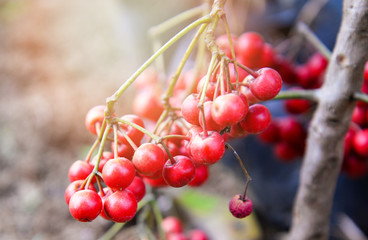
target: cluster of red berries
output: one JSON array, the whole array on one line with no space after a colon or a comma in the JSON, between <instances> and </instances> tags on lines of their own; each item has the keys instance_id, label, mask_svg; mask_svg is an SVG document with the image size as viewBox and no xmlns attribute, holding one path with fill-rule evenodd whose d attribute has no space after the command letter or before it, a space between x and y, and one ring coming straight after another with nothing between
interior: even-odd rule
<instances>
[{"instance_id":1,"label":"cluster of red berries","mask_svg":"<svg viewBox=\"0 0 368 240\"><path fill-rule=\"evenodd\" d=\"M368 104L360 101L358 101L356 106L353 112L352 118L352 122L348 131L345 137L344 159L342 167L342 171L346 172L349 176L356 177L361 177L366 175L368 171ZM368 94L368 62L366 62L364 72L364 81L362 89L362 92Z\"/></svg>"},{"instance_id":2,"label":"cluster of red berries","mask_svg":"<svg viewBox=\"0 0 368 240\"><path fill-rule=\"evenodd\" d=\"M158 74L151 70L141 75L136 83L137 93L133 103L134 114L129 114L118 118L114 115L109 117L109 125L113 130L107 132L106 106L94 106L87 114L85 122L87 129L99 138L98 143L102 134L106 135L106 139L111 141L111 151L100 152L92 160L90 155L84 161L78 160L69 168L69 178L71 182L65 193L65 198L73 217L80 221L91 221L100 215L105 218L117 222L126 222L133 218L137 210L137 202L141 200L145 194L145 183L155 187L171 186L177 188L185 186L200 186L208 179L208 166L217 163L222 157L226 149L225 144L227 137L238 137L250 134L258 134L268 127L271 121L271 114L267 107L259 103L273 98L281 91L282 81L280 74L271 67L258 68L268 55L269 47L257 33L249 32L234 40L235 50L241 64L235 69L236 63L219 64L210 75L195 77L191 70L179 77L167 107L159 101ZM244 209L241 204L230 204L230 209L237 217L249 215L252 209L250 200L244 196L240 200L248 206ZM163 111L167 111L167 117L158 123L151 129L150 125L160 117ZM218 44L223 51L227 52L225 45ZM113 137L107 136L105 132L109 135L113 132ZM190 94L187 89L194 89ZM96 184L99 190L97 194Z\"/></svg>"},{"instance_id":3,"label":"cluster of red berries","mask_svg":"<svg viewBox=\"0 0 368 240\"><path fill-rule=\"evenodd\" d=\"M161 226L165 234L165 236L167 240L207 240L209 239L206 233L203 231L199 229L193 229L188 233L190 234L185 234L182 222L176 217L172 216L168 216L163 219L161 223Z\"/></svg>"}]
</instances>

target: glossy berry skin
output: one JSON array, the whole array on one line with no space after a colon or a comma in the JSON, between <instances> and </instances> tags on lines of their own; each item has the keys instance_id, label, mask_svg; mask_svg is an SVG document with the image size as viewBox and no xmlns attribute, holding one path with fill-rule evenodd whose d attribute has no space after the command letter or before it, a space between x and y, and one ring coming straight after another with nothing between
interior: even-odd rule
<instances>
[{"instance_id":1,"label":"glossy berry skin","mask_svg":"<svg viewBox=\"0 0 368 240\"><path fill-rule=\"evenodd\" d=\"M223 34L225 35L221 35L216 38L216 43L219 48L225 53L227 57L232 58L231 49L231 47L229 39L227 35L228 34ZM235 47L237 42L237 37L233 35L231 37L232 42L232 46Z\"/></svg>"},{"instance_id":2,"label":"glossy berry skin","mask_svg":"<svg viewBox=\"0 0 368 240\"><path fill-rule=\"evenodd\" d=\"M201 230L197 229L193 229L195 230L190 231L189 235L189 239L192 240L209 240L209 239L206 233Z\"/></svg>"},{"instance_id":3,"label":"glossy berry skin","mask_svg":"<svg viewBox=\"0 0 368 240\"><path fill-rule=\"evenodd\" d=\"M237 51L237 58L238 56L240 62L245 65L251 68L258 68L262 62L263 50L264 46L264 42L263 38L257 33L255 32L246 32L239 36L236 47Z\"/></svg>"},{"instance_id":4,"label":"glossy berry skin","mask_svg":"<svg viewBox=\"0 0 368 240\"><path fill-rule=\"evenodd\" d=\"M145 196L146 192L146 187L144 182L142 178L138 176L135 176L132 182L126 189L132 192L136 198L137 202L138 202Z\"/></svg>"},{"instance_id":5,"label":"glossy berry skin","mask_svg":"<svg viewBox=\"0 0 368 240\"><path fill-rule=\"evenodd\" d=\"M263 132L258 135L261 140L266 143L275 143L279 141L280 139L280 130L278 125L277 122L273 121L271 121L269 125Z\"/></svg>"},{"instance_id":6,"label":"glossy berry skin","mask_svg":"<svg viewBox=\"0 0 368 240\"><path fill-rule=\"evenodd\" d=\"M128 143L119 143L118 146L117 150L119 158L120 157L124 157L128 159L132 159L133 156L135 151L134 150L132 146ZM114 151L114 142L112 142L111 145L111 150Z\"/></svg>"},{"instance_id":7,"label":"glossy berry skin","mask_svg":"<svg viewBox=\"0 0 368 240\"><path fill-rule=\"evenodd\" d=\"M260 133L266 129L269 125L271 121L271 114L267 107L263 105L259 104L255 104L251 106L250 105L248 113L244 119L240 122L241 127L247 132L249 133L256 134Z\"/></svg>"},{"instance_id":8,"label":"glossy berry skin","mask_svg":"<svg viewBox=\"0 0 368 240\"><path fill-rule=\"evenodd\" d=\"M278 119L278 126L280 135L280 139L289 143L294 144L298 143L303 142L307 135L306 131L303 126L296 117L285 117L281 119Z\"/></svg>"},{"instance_id":9,"label":"glossy berry skin","mask_svg":"<svg viewBox=\"0 0 368 240\"><path fill-rule=\"evenodd\" d=\"M75 181L70 183L66 189L64 195L66 203L69 204L70 199L72 195L78 191L82 190L80 188L84 182L84 180L77 180ZM95 187L91 184L90 184L88 188L90 190L96 191Z\"/></svg>"},{"instance_id":10,"label":"glossy berry skin","mask_svg":"<svg viewBox=\"0 0 368 240\"><path fill-rule=\"evenodd\" d=\"M216 86L216 82L210 80L207 87L206 94L205 92L206 97L210 100L212 100L215 92ZM203 87L206 80L206 77L204 77L198 82L197 89L197 93L201 93L201 91Z\"/></svg>"},{"instance_id":11,"label":"glossy berry skin","mask_svg":"<svg viewBox=\"0 0 368 240\"><path fill-rule=\"evenodd\" d=\"M133 156L132 161L136 169L139 173L144 175L147 176L151 176L159 174L163 173L162 172L163 167L166 161L165 160L165 156L162 150L158 145L151 143L144 143L136 150Z\"/></svg>"},{"instance_id":12,"label":"glossy berry skin","mask_svg":"<svg viewBox=\"0 0 368 240\"><path fill-rule=\"evenodd\" d=\"M244 218L250 215L253 209L252 201L247 197L246 196L244 200L243 197L243 196L239 194L240 195L236 195L230 200L229 205L229 209L233 216L237 218Z\"/></svg>"},{"instance_id":13,"label":"glossy berry skin","mask_svg":"<svg viewBox=\"0 0 368 240\"><path fill-rule=\"evenodd\" d=\"M163 107L159 98L154 91L150 88L149 89L145 88L137 93L133 101L133 113L141 117L149 119L155 121L157 121L163 111Z\"/></svg>"},{"instance_id":14,"label":"glossy berry skin","mask_svg":"<svg viewBox=\"0 0 368 240\"><path fill-rule=\"evenodd\" d=\"M170 159L166 162L164 167L163 170L163 175L164 179L170 186L178 188L187 185L195 176L196 169L194 164L192 160L188 157L180 155L178 155L172 158L176 161L173 164Z\"/></svg>"},{"instance_id":15,"label":"glossy berry skin","mask_svg":"<svg viewBox=\"0 0 368 240\"><path fill-rule=\"evenodd\" d=\"M200 110L198 107L199 102L199 98L198 94L190 94L190 95L186 97L182 104L181 111L183 116L185 120L191 124L195 125L199 125L199 118Z\"/></svg>"},{"instance_id":16,"label":"glossy berry skin","mask_svg":"<svg viewBox=\"0 0 368 240\"><path fill-rule=\"evenodd\" d=\"M106 106L102 105L97 105L89 110L86 115L85 120L85 125L88 130L92 133L96 135L97 134L96 129L96 124L98 124L101 126L105 116L105 110Z\"/></svg>"},{"instance_id":17,"label":"glossy berry skin","mask_svg":"<svg viewBox=\"0 0 368 240\"><path fill-rule=\"evenodd\" d=\"M215 163L219 161L222 157L225 151L225 143L223 137L217 132L208 132L208 136L206 136L202 133L193 136L190 142L190 151L192 158L193 162L197 165L210 165Z\"/></svg>"},{"instance_id":18,"label":"glossy berry skin","mask_svg":"<svg viewBox=\"0 0 368 240\"><path fill-rule=\"evenodd\" d=\"M86 179L93 170L93 165L81 160L77 160L70 166L68 174L70 182L72 182L78 180L82 180Z\"/></svg>"},{"instance_id":19,"label":"glossy berry skin","mask_svg":"<svg viewBox=\"0 0 368 240\"><path fill-rule=\"evenodd\" d=\"M137 201L133 193L128 190L124 190L120 191L117 191L112 194L105 199L104 204L104 209L106 216L108 216L112 221L122 223L129 221L134 217L137 211Z\"/></svg>"},{"instance_id":20,"label":"glossy berry skin","mask_svg":"<svg viewBox=\"0 0 368 240\"><path fill-rule=\"evenodd\" d=\"M168 185L162 176L160 177L155 179L151 178L144 177L143 179L145 183L146 183L152 187L156 188L167 187Z\"/></svg>"},{"instance_id":21,"label":"glossy berry skin","mask_svg":"<svg viewBox=\"0 0 368 240\"><path fill-rule=\"evenodd\" d=\"M261 68L261 69L257 71L258 77L252 79L249 85L250 90L257 99L264 101L269 100L273 98L280 92L282 85L282 79L279 73L275 70L271 68Z\"/></svg>"},{"instance_id":22,"label":"glossy berry skin","mask_svg":"<svg viewBox=\"0 0 368 240\"><path fill-rule=\"evenodd\" d=\"M249 106L248 106L247 102L243 100L240 96L233 93L225 94L218 97L214 100L211 109L211 115L214 121L218 124L222 126L230 126L235 124L239 122L245 116L248 111Z\"/></svg>"},{"instance_id":23,"label":"glossy berry skin","mask_svg":"<svg viewBox=\"0 0 368 240\"><path fill-rule=\"evenodd\" d=\"M139 145L144 135L144 133L133 127L127 124L121 123L120 121L119 126L123 132L124 131L127 134L129 138L133 140L133 142ZM139 126L145 128L144 123L142 119L136 115L132 114L128 114L121 117L121 119L122 119L135 124ZM124 143L128 143L127 141L123 135L119 130L118 132L118 136L119 142Z\"/></svg>"},{"instance_id":24,"label":"glossy berry skin","mask_svg":"<svg viewBox=\"0 0 368 240\"><path fill-rule=\"evenodd\" d=\"M281 141L274 146L274 153L278 159L284 162L290 162L297 157L301 156L301 153L299 149L287 142L283 141Z\"/></svg>"},{"instance_id":25,"label":"glossy berry skin","mask_svg":"<svg viewBox=\"0 0 368 240\"><path fill-rule=\"evenodd\" d=\"M368 129L364 129L364 130L357 132L354 137L353 141L353 145L354 149L359 155L367 157L368 155Z\"/></svg>"},{"instance_id":26,"label":"glossy berry skin","mask_svg":"<svg viewBox=\"0 0 368 240\"><path fill-rule=\"evenodd\" d=\"M103 189L104 193L104 196L101 191L99 192L98 193L102 200L102 206L103 206L105 201L107 197L111 195L113 193L111 189L107 187ZM101 217L107 220L111 221L111 220L106 214L103 208L100 214Z\"/></svg>"},{"instance_id":27,"label":"glossy berry skin","mask_svg":"<svg viewBox=\"0 0 368 240\"><path fill-rule=\"evenodd\" d=\"M136 174L135 169L135 168L132 162L126 158L118 158L110 160L106 163L103 169L102 174L103 179L106 185L111 188L116 189L123 189L129 186L132 182Z\"/></svg>"},{"instance_id":28,"label":"glossy berry skin","mask_svg":"<svg viewBox=\"0 0 368 240\"><path fill-rule=\"evenodd\" d=\"M328 64L328 62L326 58L320 53L315 53L314 55L310 57L306 65L308 69L310 75L314 78L318 78L325 70Z\"/></svg>"},{"instance_id":29,"label":"glossy berry skin","mask_svg":"<svg viewBox=\"0 0 368 240\"><path fill-rule=\"evenodd\" d=\"M209 176L209 173L208 166L204 165L200 165L196 167L195 177L192 180L188 185L192 187L197 187L203 185L207 180Z\"/></svg>"},{"instance_id":30,"label":"glossy berry skin","mask_svg":"<svg viewBox=\"0 0 368 240\"><path fill-rule=\"evenodd\" d=\"M72 216L79 221L84 222L88 222L93 220L98 217L102 209L102 202L101 198L95 191L89 190L81 190L72 195L70 199L69 204L69 210Z\"/></svg>"},{"instance_id":31,"label":"glossy berry skin","mask_svg":"<svg viewBox=\"0 0 368 240\"><path fill-rule=\"evenodd\" d=\"M364 73L364 81L367 82L368 80L368 60L365 64Z\"/></svg>"},{"instance_id":32,"label":"glossy berry skin","mask_svg":"<svg viewBox=\"0 0 368 240\"><path fill-rule=\"evenodd\" d=\"M162 228L165 233L180 233L183 231L183 227L181 222L177 217L171 216L167 216L169 217L166 217L162 220L161 225Z\"/></svg>"},{"instance_id":33,"label":"glossy berry skin","mask_svg":"<svg viewBox=\"0 0 368 240\"><path fill-rule=\"evenodd\" d=\"M307 100L303 99L288 99L290 100L285 100L284 103L285 108L289 113L294 114L301 114L306 112L310 109L311 105L311 102Z\"/></svg>"},{"instance_id":34,"label":"glossy berry skin","mask_svg":"<svg viewBox=\"0 0 368 240\"><path fill-rule=\"evenodd\" d=\"M344 160L342 170L349 176L353 178L363 177L367 174L368 170L368 163L366 159L353 155L348 155Z\"/></svg>"},{"instance_id":35,"label":"glossy berry skin","mask_svg":"<svg viewBox=\"0 0 368 240\"><path fill-rule=\"evenodd\" d=\"M100 160L99 165L98 171L101 172L102 172L102 170L107 161L108 161L114 158L114 154L111 152L106 151L104 152L103 152ZM98 158L97 154L92 160L91 163L94 167L97 162L97 156Z\"/></svg>"},{"instance_id":36,"label":"glossy berry skin","mask_svg":"<svg viewBox=\"0 0 368 240\"><path fill-rule=\"evenodd\" d=\"M213 103L212 101L209 101L205 102L203 107L205 118L205 122L207 130L212 131L220 131L226 127L227 126L219 124L213 119L212 114L212 107ZM202 114L199 114L199 123L202 128L204 128Z\"/></svg>"}]
</instances>

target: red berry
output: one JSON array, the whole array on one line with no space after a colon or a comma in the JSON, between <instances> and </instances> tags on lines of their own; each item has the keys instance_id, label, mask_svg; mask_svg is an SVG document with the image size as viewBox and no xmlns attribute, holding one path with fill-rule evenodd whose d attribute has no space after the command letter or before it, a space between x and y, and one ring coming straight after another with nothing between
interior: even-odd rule
<instances>
[{"instance_id":1,"label":"red berry","mask_svg":"<svg viewBox=\"0 0 368 240\"><path fill-rule=\"evenodd\" d=\"M99 167L98 171L101 172L102 172L102 170L107 161L108 161L114 158L114 154L111 152L106 151L104 152L103 152L99 163ZM91 163L94 167L97 162L97 156L98 158L97 154L92 160Z\"/></svg>"},{"instance_id":2,"label":"red berry","mask_svg":"<svg viewBox=\"0 0 368 240\"><path fill-rule=\"evenodd\" d=\"M278 119L278 125L279 129L280 137L282 140L292 144L294 144L302 142L305 140L307 134L306 131L303 126L296 118L292 117L284 117L286 118Z\"/></svg>"},{"instance_id":3,"label":"red berry","mask_svg":"<svg viewBox=\"0 0 368 240\"><path fill-rule=\"evenodd\" d=\"M328 62L326 58L321 54L319 53L315 53L314 55L310 57L307 63L307 67L311 76L315 78L318 78L325 70L328 64Z\"/></svg>"},{"instance_id":4,"label":"red berry","mask_svg":"<svg viewBox=\"0 0 368 240\"><path fill-rule=\"evenodd\" d=\"M240 62L245 65L251 68L258 68L262 62L264 44L264 40L263 39L258 33L252 32L246 32L239 36L236 47L237 51L237 58L238 56Z\"/></svg>"},{"instance_id":5,"label":"red berry","mask_svg":"<svg viewBox=\"0 0 368 240\"><path fill-rule=\"evenodd\" d=\"M222 126L230 126L235 124L242 120L248 111L249 106L247 102L242 100L240 96L233 93L228 93L230 94L225 94L218 97L214 100L211 109L211 115L214 121L218 124Z\"/></svg>"},{"instance_id":6,"label":"red berry","mask_svg":"<svg viewBox=\"0 0 368 240\"><path fill-rule=\"evenodd\" d=\"M94 220L100 213L102 209L102 202L101 198L95 191L89 190L81 190L72 195L70 199L69 204L69 210L72 216L79 221L84 222L88 222Z\"/></svg>"},{"instance_id":7,"label":"red berry","mask_svg":"<svg viewBox=\"0 0 368 240\"><path fill-rule=\"evenodd\" d=\"M111 188L116 189L123 189L129 186L132 182L136 174L135 172L135 168L132 162L129 160L125 158L117 158L111 160L106 163L103 169L102 174L103 179L106 185Z\"/></svg>"},{"instance_id":8,"label":"red berry","mask_svg":"<svg viewBox=\"0 0 368 240\"><path fill-rule=\"evenodd\" d=\"M196 167L195 175L193 179L188 185L192 187L196 187L200 186L206 182L208 178L209 175L208 166L204 165L200 165Z\"/></svg>"},{"instance_id":9,"label":"red berry","mask_svg":"<svg viewBox=\"0 0 368 240\"><path fill-rule=\"evenodd\" d=\"M84 180L77 180L75 181L70 183L66 189L64 195L66 203L69 204L70 199L72 195L78 191L82 190L80 188L84 182ZM95 187L91 184L90 184L88 188L90 190L96 191Z\"/></svg>"},{"instance_id":10,"label":"red berry","mask_svg":"<svg viewBox=\"0 0 368 240\"><path fill-rule=\"evenodd\" d=\"M263 48L262 60L260 66L265 67L274 67L276 59L275 60L276 55L275 57L276 54L272 46L271 45L266 43Z\"/></svg>"},{"instance_id":11,"label":"red berry","mask_svg":"<svg viewBox=\"0 0 368 240\"><path fill-rule=\"evenodd\" d=\"M136 94L134 99L133 102L133 110L136 115L155 121L158 120L158 119L163 111L163 107L161 102L155 91L153 91L150 87L149 89L145 89Z\"/></svg>"},{"instance_id":12,"label":"red berry","mask_svg":"<svg viewBox=\"0 0 368 240\"><path fill-rule=\"evenodd\" d=\"M216 87L216 82L210 80L205 94L207 98L211 100L213 99ZM204 77L198 82L197 89L197 93L201 93L202 89L204 86L205 80L206 82L206 77Z\"/></svg>"},{"instance_id":13,"label":"red berry","mask_svg":"<svg viewBox=\"0 0 368 240\"><path fill-rule=\"evenodd\" d=\"M85 122L86 128L92 133L96 135L97 134L96 129L96 124L99 124L99 127L101 127L103 121L105 116L105 110L106 106L102 105L98 105L90 109L86 115Z\"/></svg>"},{"instance_id":14,"label":"red berry","mask_svg":"<svg viewBox=\"0 0 368 240\"><path fill-rule=\"evenodd\" d=\"M343 170L351 177L362 177L366 175L368 171L368 165L367 160L361 157L356 156L352 155L348 155L346 159L344 159L343 166Z\"/></svg>"},{"instance_id":15,"label":"red berry","mask_svg":"<svg viewBox=\"0 0 368 240\"><path fill-rule=\"evenodd\" d=\"M174 157L175 163L172 163L171 160L167 160L167 161L163 169L163 175L164 179L170 186L178 188L186 185L194 178L196 170L195 166L193 162L189 157L179 155Z\"/></svg>"},{"instance_id":16,"label":"red berry","mask_svg":"<svg viewBox=\"0 0 368 240\"><path fill-rule=\"evenodd\" d=\"M197 229L193 229L195 230L190 231L189 235L189 239L192 240L207 240L209 239L206 233L201 230Z\"/></svg>"},{"instance_id":17,"label":"red berry","mask_svg":"<svg viewBox=\"0 0 368 240\"><path fill-rule=\"evenodd\" d=\"M216 43L219 48L225 53L227 57L232 58L230 42L228 37L227 34L225 34L216 38ZM232 43L233 47L235 48L237 41L237 37L233 35L231 35Z\"/></svg>"},{"instance_id":18,"label":"red berry","mask_svg":"<svg viewBox=\"0 0 368 240\"><path fill-rule=\"evenodd\" d=\"M117 191L107 197L104 203L104 210L106 214L112 221L117 222L123 223L131 220L135 215L137 211L137 201L133 193L128 190L123 190L121 191Z\"/></svg>"},{"instance_id":19,"label":"red berry","mask_svg":"<svg viewBox=\"0 0 368 240\"><path fill-rule=\"evenodd\" d=\"M132 161L137 171L142 174L146 176L161 175L163 167L165 163L165 157L164 153L161 148L157 145L152 143L144 143L136 150L133 156Z\"/></svg>"},{"instance_id":20,"label":"red berry","mask_svg":"<svg viewBox=\"0 0 368 240\"><path fill-rule=\"evenodd\" d=\"M261 69L257 71L258 77L252 79L249 85L251 91L256 98L264 101L269 100L273 98L280 92L282 85L282 80L280 74L275 70L271 68L261 68Z\"/></svg>"},{"instance_id":21,"label":"red berry","mask_svg":"<svg viewBox=\"0 0 368 240\"><path fill-rule=\"evenodd\" d=\"M219 161L222 157L225 151L225 144L224 140L220 134L216 132L208 132L208 136L205 136L204 133L198 134L192 137L190 144L190 151L192 158L193 162L197 165L208 165L213 164Z\"/></svg>"},{"instance_id":22,"label":"red berry","mask_svg":"<svg viewBox=\"0 0 368 240\"><path fill-rule=\"evenodd\" d=\"M134 152L135 152L132 146L128 143L119 143L118 146L117 152L119 157L124 157L128 159L132 159ZM113 143L112 141L111 146L112 151L114 151L114 141Z\"/></svg>"},{"instance_id":23,"label":"red berry","mask_svg":"<svg viewBox=\"0 0 368 240\"><path fill-rule=\"evenodd\" d=\"M247 197L246 196L244 200L243 197L243 196L239 194L240 195L236 195L230 200L229 205L229 209L233 216L237 218L242 218L246 217L251 214L251 213L253 209L252 201Z\"/></svg>"},{"instance_id":24,"label":"red berry","mask_svg":"<svg viewBox=\"0 0 368 240\"><path fill-rule=\"evenodd\" d=\"M294 114L300 114L304 113L309 110L311 106L311 102L309 100L303 99L288 99L290 100L285 100L284 103L285 108L289 113Z\"/></svg>"},{"instance_id":25,"label":"red berry","mask_svg":"<svg viewBox=\"0 0 368 240\"><path fill-rule=\"evenodd\" d=\"M133 142L139 145L144 135L144 133L137 129L127 124L121 123L120 121L119 126L128 136ZM132 114L129 114L122 117L121 116L122 119L135 124L143 128L144 128L144 123L142 119L136 115ZM123 135L119 130L118 132L118 137L120 142L124 143L128 143L127 141Z\"/></svg>"},{"instance_id":26,"label":"red berry","mask_svg":"<svg viewBox=\"0 0 368 240\"><path fill-rule=\"evenodd\" d=\"M145 195L146 191L146 187L144 182L142 178L137 176L133 179L132 183L125 189L131 191L135 196L138 203Z\"/></svg>"},{"instance_id":27,"label":"red berry","mask_svg":"<svg viewBox=\"0 0 368 240\"><path fill-rule=\"evenodd\" d=\"M111 189L107 187L103 189L104 193L104 196L101 191L98 193L102 200L102 206L103 206L105 201L107 197L111 195L113 193ZM100 214L101 217L107 220L111 221L111 220L106 214L103 208L102 209L102 210Z\"/></svg>"},{"instance_id":28,"label":"red berry","mask_svg":"<svg viewBox=\"0 0 368 240\"><path fill-rule=\"evenodd\" d=\"M361 126L364 126L366 122L366 116L367 112L365 107L357 105L354 109L352 116L352 121Z\"/></svg>"},{"instance_id":29,"label":"red berry","mask_svg":"<svg viewBox=\"0 0 368 240\"><path fill-rule=\"evenodd\" d=\"M240 122L241 127L246 131L249 133L256 134L260 133L266 129L269 125L271 121L271 116L270 112L266 106L259 104L255 104L251 106L250 105L248 113L244 119Z\"/></svg>"},{"instance_id":30,"label":"red berry","mask_svg":"<svg viewBox=\"0 0 368 240\"><path fill-rule=\"evenodd\" d=\"M364 73L364 79L366 83L368 80L368 60L365 64Z\"/></svg>"},{"instance_id":31,"label":"red berry","mask_svg":"<svg viewBox=\"0 0 368 240\"><path fill-rule=\"evenodd\" d=\"M206 126L207 130L212 131L221 131L225 126L226 125L221 125L214 121L213 117L212 116L212 111L211 111L213 103L212 101L209 101L205 102L203 107L205 119ZM202 128L204 128L202 114L199 114L199 123Z\"/></svg>"},{"instance_id":32,"label":"red berry","mask_svg":"<svg viewBox=\"0 0 368 240\"><path fill-rule=\"evenodd\" d=\"M176 217L172 216L167 216L169 217L166 217L162 220L161 225L162 228L165 233L181 233L183 230L182 224L180 220Z\"/></svg>"},{"instance_id":33,"label":"red berry","mask_svg":"<svg viewBox=\"0 0 368 240\"><path fill-rule=\"evenodd\" d=\"M155 179L151 178L144 177L143 179L145 183L149 184L152 187L156 188L163 187L167 187L168 185L162 176L160 177Z\"/></svg>"},{"instance_id":34,"label":"red berry","mask_svg":"<svg viewBox=\"0 0 368 240\"><path fill-rule=\"evenodd\" d=\"M199 125L199 118L200 110L198 107L199 102L199 98L198 94L192 94L188 96L187 96L185 100L183 101L181 109L182 114L185 120L191 124L195 125Z\"/></svg>"},{"instance_id":35,"label":"red berry","mask_svg":"<svg viewBox=\"0 0 368 240\"><path fill-rule=\"evenodd\" d=\"M86 179L93 170L93 165L81 160L77 160L70 166L68 174L70 182L73 182L77 180L82 180Z\"/></svg>"},{"instance_id":36,"label":"red berry","mask_svg":"<svg viewBox=\"0 0 368 240\"><path fill-rule=\"evenodd\" d=\"M297 157L301 156L301 153L299 149L287 142L283 141L278 143L274 146L274 152L277 158L283 161L284 162L289 162L296 158Z\"/></svg>"},{"instance_id":37,"label":"red berry","mask_svg":"<svg viewBox=\"0 0 368 240\"><path fill-rule=\"evenodd\" d=\"M368 129L364 129L364 130L357 132L354 137L353 141L353 145L354 149L359 155L367 157L368 155Z\"/></svg>"},{"instance_id":38,"label":"red berry","mask_svg":"<svg viewBox=\"0 0 368 240\"><path fill-rule=\"evenodd\" d=\"M275 121L271 121L268 127L262 132L258 135L260 139L264 142L269 143L275 143L279 141L280 139L280 130L278 125Z\"/></svg>"}]
</instances>

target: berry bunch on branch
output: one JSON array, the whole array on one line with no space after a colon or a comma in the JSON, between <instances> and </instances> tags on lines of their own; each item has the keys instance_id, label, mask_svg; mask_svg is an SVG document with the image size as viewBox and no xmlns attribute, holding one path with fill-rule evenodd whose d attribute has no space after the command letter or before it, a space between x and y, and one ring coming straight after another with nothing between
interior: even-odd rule
<instances>
[{"instance_id":1,"label":"berry bunch on branch","mask_svg":"<svg viewBox=\"0 0 368 240\"><path fill-rule=\"evenodd\" d=\"M328 64L326 57L318 53L311 57L306 64L300 65L293 64L279 53L256 32L246 32L237 37L231 34L224 9L225 0L214 0L212 6L204 4L175 17L154 28L150 33L154 35L164 30L181 20L200 15L202 16L184 28L163 45L134 73L126 80L114 94L106 99L106 105L95 106L86 114L85 126L96 138L84 160L78 160L72 164L69 170L70 183L65 192L65 198L72 216L81 222L92 221L99 216L117 223L123 224L133 219L139 209L150 204L156 216L158 237L165 238L161 225L162 217L157 209L154 189L162 187L180 188L186 186L197 187L205 183L210 174L208 168L220 161L227 149L233 152L243 171L246 178L244 192L231 198L229 205L230 212L237 218L243 218L251 214L254 205L247 195L247 188L251 178L236 150L228 143L228 139L245 137L250 134L258 134L263 141L275 144L275 154L286 162L304 154L306 143L307 131L296 118L290 118L279 121L271 121L271 113L263 103L275 99L287 99L284 106L292 114L302 114L310 110L317 104L323 103L322 93L327 88L323 80ZM196 31L174 73L166 80L161 67L150 67L155 61L160 66L161 55L181 38L192 31ZM368 156L364 149L368 143L366 130L349 132L346 138L346 156ZM137 92L133 102L134 113L116 117L115 105L119 99L134 82ZM365 113L367 108L361 103L352 120L363 127L367 124ZM344 164L346 172L356 174L358 160ZM365 94L356 91L349 100L353 102L358 99L368 99ZM196 50L193 68L184 70L184 66ZM281 92L283 81L298 88ZM218 36L214 36L220 22L224 26L225 34ZM354 142L354 150L349 149L350 142Z\"/></svg>"}]
</instances>

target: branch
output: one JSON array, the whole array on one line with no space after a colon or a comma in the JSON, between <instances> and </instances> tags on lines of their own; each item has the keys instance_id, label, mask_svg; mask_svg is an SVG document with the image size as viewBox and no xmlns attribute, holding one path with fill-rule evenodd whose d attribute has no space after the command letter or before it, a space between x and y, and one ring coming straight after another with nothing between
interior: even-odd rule
<instances>
[{"instance_id":1,"label":"branch","mask_svg":"<svg viewBox=\"0 0 368 240\"><path fill-rule=\"evenodd\" d=\"M368 1L354 0L344 0L343 19L328 69L325 82L321 89L319 103L309 129L306 152L301 170L300 183L294 206L292 225L289 236L289 240L328 239L330 215L337 180L343 159L344 137L350 124L352 112L356 102L352 99L353 93L359 91L363 82L363 69L368 56Z\"/></svg>"}]
</instances>

